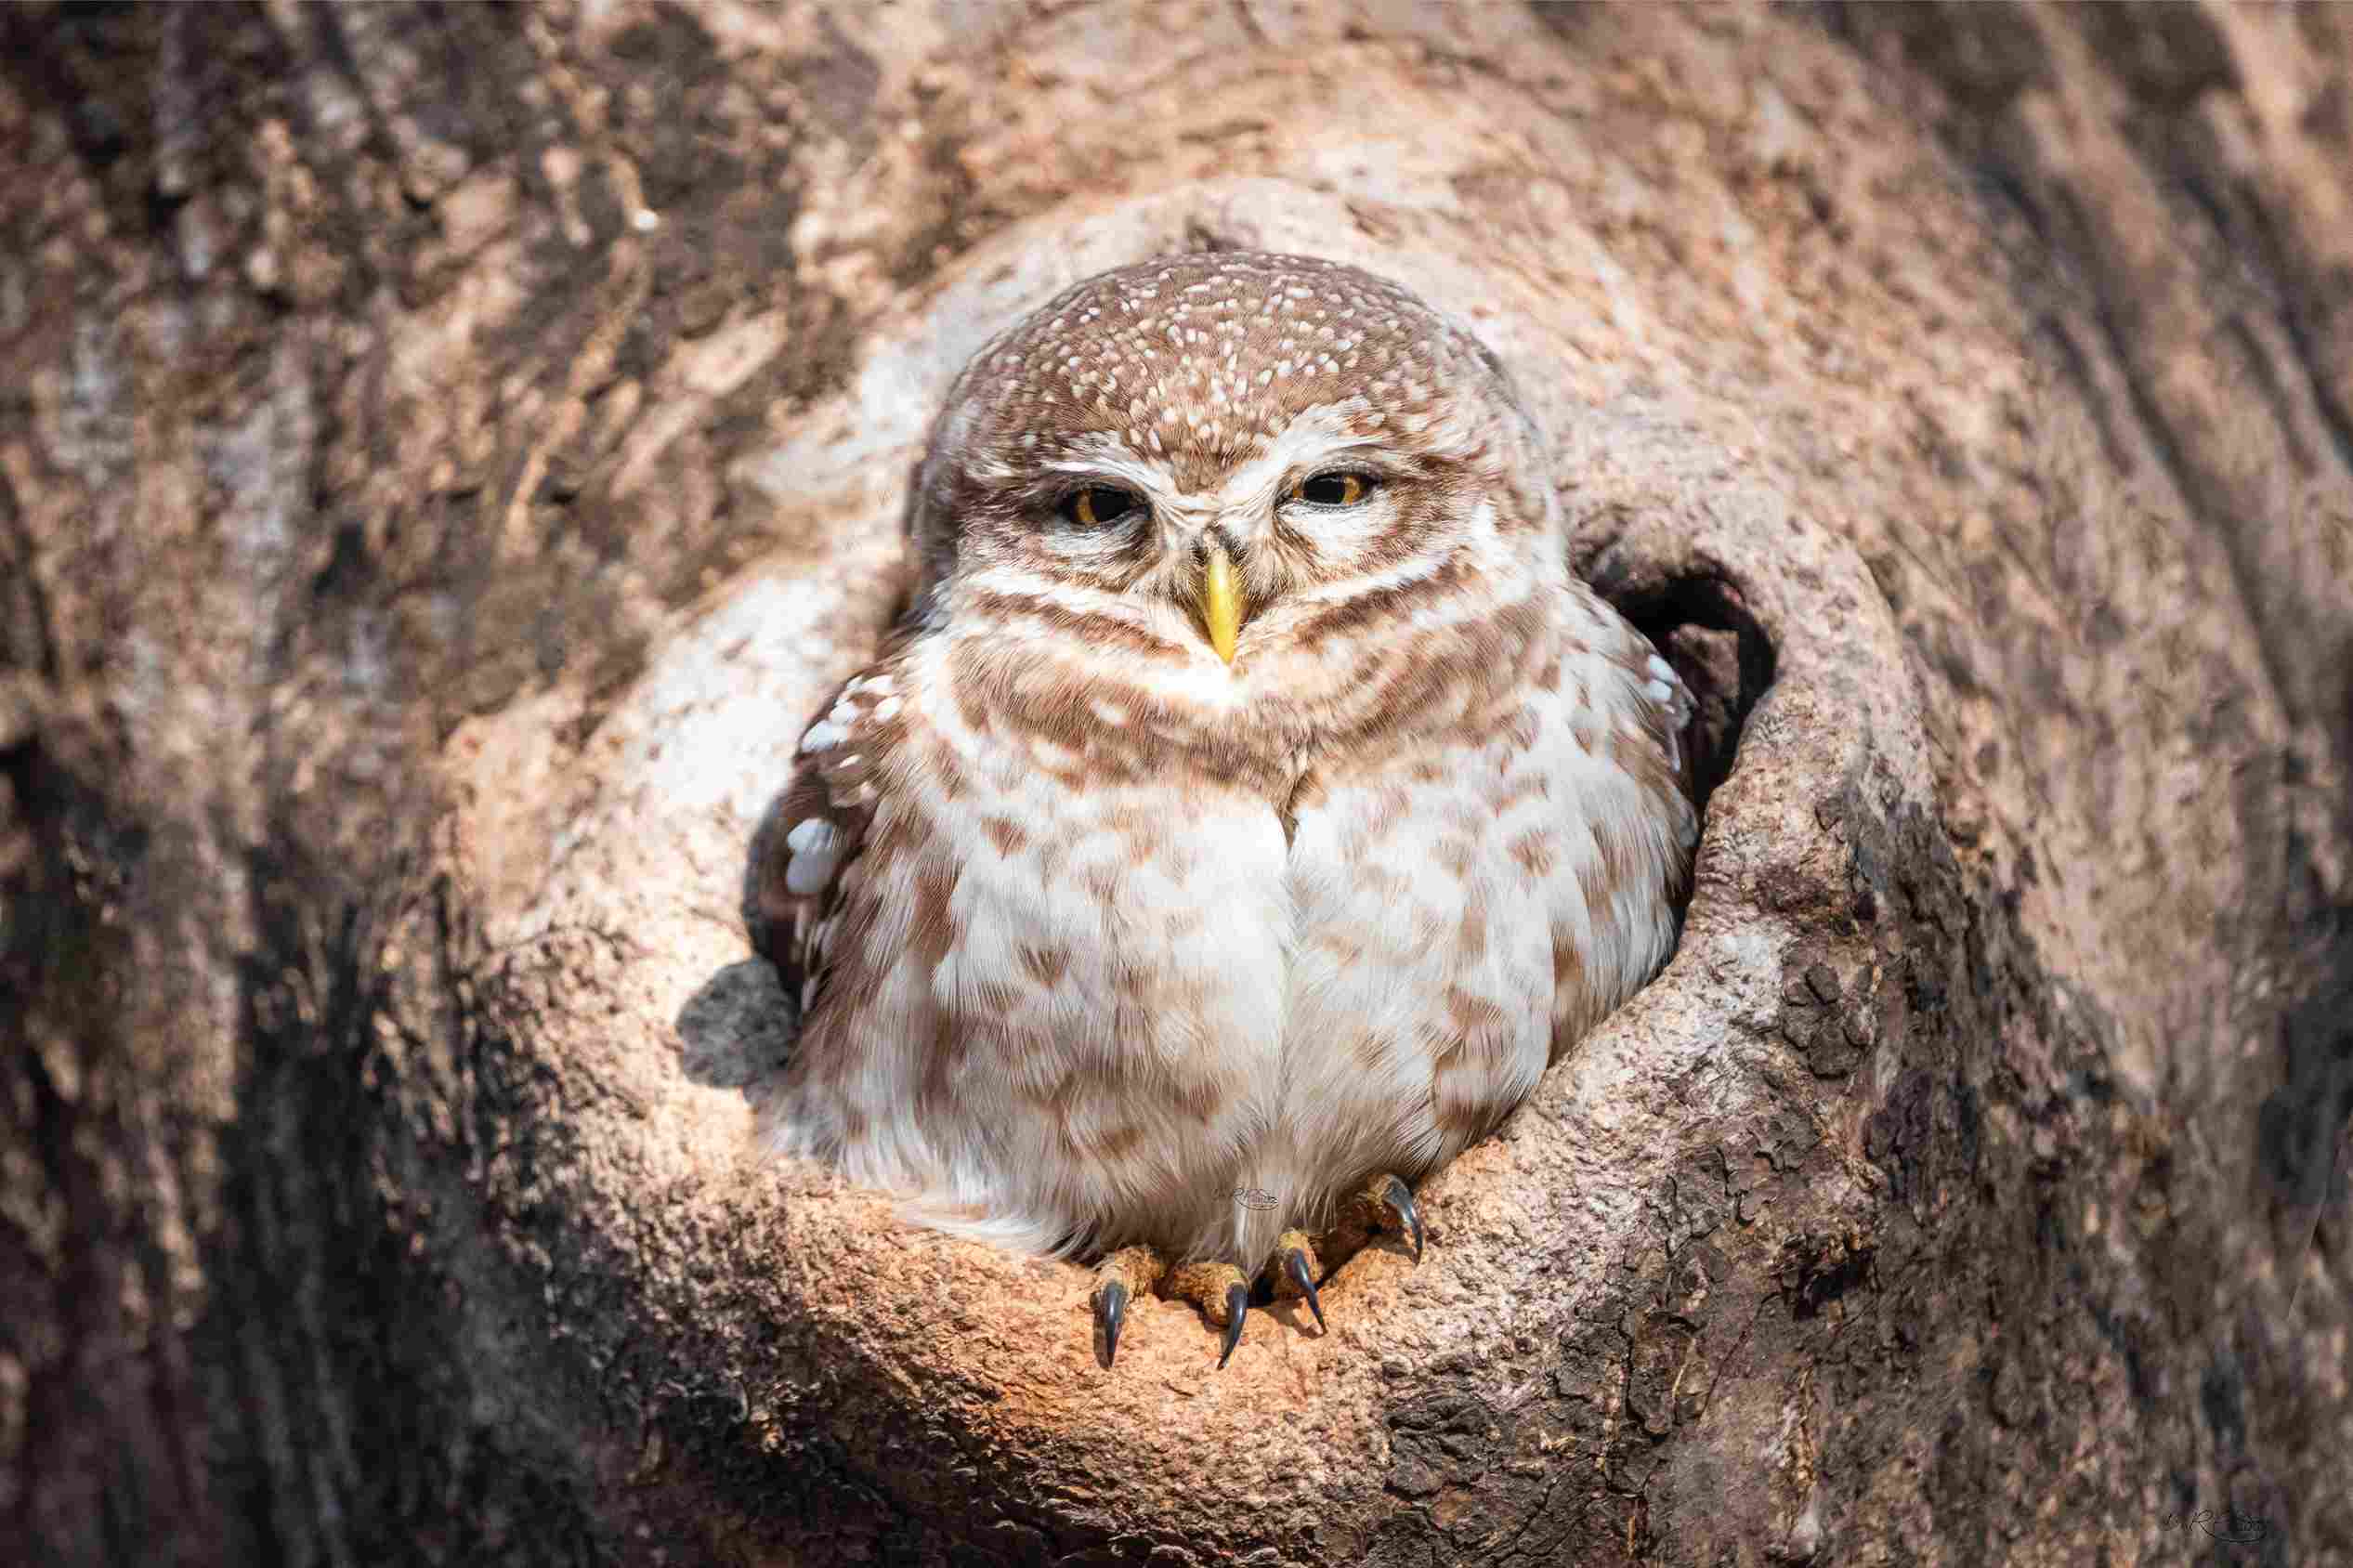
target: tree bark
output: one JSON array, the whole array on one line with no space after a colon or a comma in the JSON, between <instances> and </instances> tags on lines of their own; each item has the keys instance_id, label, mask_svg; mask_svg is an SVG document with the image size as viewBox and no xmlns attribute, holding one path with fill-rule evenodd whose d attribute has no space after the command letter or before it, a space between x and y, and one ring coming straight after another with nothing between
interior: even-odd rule
<instances>
[{"instance_id":1,"label":"tree bark","mask_svg":"<svg viewBox=\"0 0 2353 1568\"><path fill-rule=\"evenodd\" d=\"M2329 7L1291 7L1276 5L320 7L272 4L0 10L0 1511L39 1562L1176 1562L2353 1561L2347 1127L2353 1087L2353 22ZM1428 1183L1429 1257L1370 1249L1325 1287L1329 1336L1270 1312L1223 1373L1189 1308L1141 1302L1112 1369L1091 1348L1084 1271L898 1229L883 1198L752 1156L747 1096L790 1051L790 1012L737 916L746 844L820 690L872 648L906 584L897 510L924 425L963 356L1062 282L1159 251L1248 244L1334 255L1399 278L1482 333L1553 429L1578 564L1700 686L1707 819L1684 939L1667 972L1557 1067L1507 1128Z\"/></svg>"}]
</instances>

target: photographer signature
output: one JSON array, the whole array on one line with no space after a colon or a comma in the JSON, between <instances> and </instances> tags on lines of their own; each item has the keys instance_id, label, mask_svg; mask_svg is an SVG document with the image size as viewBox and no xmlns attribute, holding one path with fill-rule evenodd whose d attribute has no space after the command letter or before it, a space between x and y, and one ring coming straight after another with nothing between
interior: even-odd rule
<instances>
[{"instance_id":1,"label":"photographer signature","mask_svg":"<svg viewBox=\"0 0 2353 1568\"><path fill-rule=\"evenodd\" d=\"M2161 1528L2166 1530L2197 1528L2213 1538L2241 1544L2263 1540L2268 1535L2268 1522L2228 1509L2219 1511L2209 1509L2189 1513L2168 1513L2161 1522Z\"/></svg>"},{"instance_id":2,"label":"photographer signature","mask_svg":"<svg viewBox=\"0 0 2353 1568\"><path fill-rule=\"evenodd\" d=\"M1278 1200L1274 1194L1256 1188L1242 1188L1235 1190L1232 1196L1235 1201L1242 1207L1257 1210L1270 1210L1276 1207Z\"/></svg>"}]
</instances>

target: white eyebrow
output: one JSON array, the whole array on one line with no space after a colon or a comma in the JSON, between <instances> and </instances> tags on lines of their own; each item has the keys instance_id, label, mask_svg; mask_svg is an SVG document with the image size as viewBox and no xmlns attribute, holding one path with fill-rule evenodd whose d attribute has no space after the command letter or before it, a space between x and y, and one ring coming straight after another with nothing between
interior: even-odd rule
<instances>
[{"instance_id":1,"label":"white eyebrow","mask_svg":"<svg viewBox=\"0 0 2353 1568\"><path fill-rule=\"evenodd\" d=\"M1167 493L1174 489L1174 472L1164 460L1140 453L1115 437L1096 433L1072 443L1071 455L1048 460L1039 465L1044 471L1081 477L1100 477L1128 483L1139 491Z\"/></svg>"},{"instance_id":2,"label":"white eyebrow","mask_svg":"<svg viewBox=\"0 0 2353 1568\"><path fill-rule=\"evenodd\" d=\"M1358 435L1348 426L1352 415L1359 411L1359 401L1352 399L1346 403L1324 403L1301 412L1267 447L1262 453L1236 468L1221 488L1229 496L1271 495L1294 470L1353 451L1379 447L1379 439Z\"/></svg>"}]
</instances>

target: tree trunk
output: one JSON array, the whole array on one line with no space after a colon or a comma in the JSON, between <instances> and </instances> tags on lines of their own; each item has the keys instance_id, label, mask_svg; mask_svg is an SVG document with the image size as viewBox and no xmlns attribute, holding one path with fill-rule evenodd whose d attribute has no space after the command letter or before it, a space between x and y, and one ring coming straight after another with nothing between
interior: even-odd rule
<instances>
[{"instance_id":1,"label":"tree trunk","mask_svg":"<svg viewBox=\"0 0 2353 1568\"><path fill-rule=\"evenodd\" d=\"M1491 1562L2353 1561L2347 1136L2353 1064L2353 20L2333 7L1290 7L1278 5L325 7L269 4L0 10L0 1509L35 1561ZM1115 1368L1090 1343L1085 1271L896 1228L885 1199L752 1156L746 1095L790 1049L789 1012L737 916L747 840L822 688L870 650L906 582L897 510L923 425L963 355L1062 282L1156 251L1248 244L1332 255L1400 279L1483 333L1554 430L1579 565L1703 689L1707 818L1684 939L1667 973L1562 1063L1505 1129L1427 1184L1428 1258L1370 1249L1326 1287L1328 1336L1270 1312L1224 1371L1190 1308L1140 1302Z\"/></svg>"}]
</instances>

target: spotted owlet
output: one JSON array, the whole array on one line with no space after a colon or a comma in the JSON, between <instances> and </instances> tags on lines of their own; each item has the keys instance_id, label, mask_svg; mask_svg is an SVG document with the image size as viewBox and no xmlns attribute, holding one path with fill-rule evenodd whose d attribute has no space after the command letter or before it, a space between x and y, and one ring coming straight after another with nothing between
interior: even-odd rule
<instances>
[{"instance_id":1,"label":"spotted owlet","mask_svg":"<svg viewBox=\"0 0 2353 1568\"><path fill-rule=\"evenodd\" d=\"M794 1055L760 1106L771 1146L832 1162L856 1183L900 1190L922 1222L1019 1248L1101 1257L1092 1303L1111 1354L1133 1294L1157 1285L1225 1328L1221 1366L1239 1338L1253 1282L1314 1310L1321 1269L1383 1229L1423 1240L1409 1185L1484 1134L1531 1092L1544 1068L1667 959L1696 828L1679 747L1687 691L1642 636L1573 576L1542 438L1487 349L1398 286L1352 268L1299 256L1230 252L1161 258L1078 283L985 347L956 382L918 471L908 514L921 576L909 615L874 662L833 695L801 738L795 774L753 844L747 913L803 1007Z\"/></svg>"}]
</instances>

